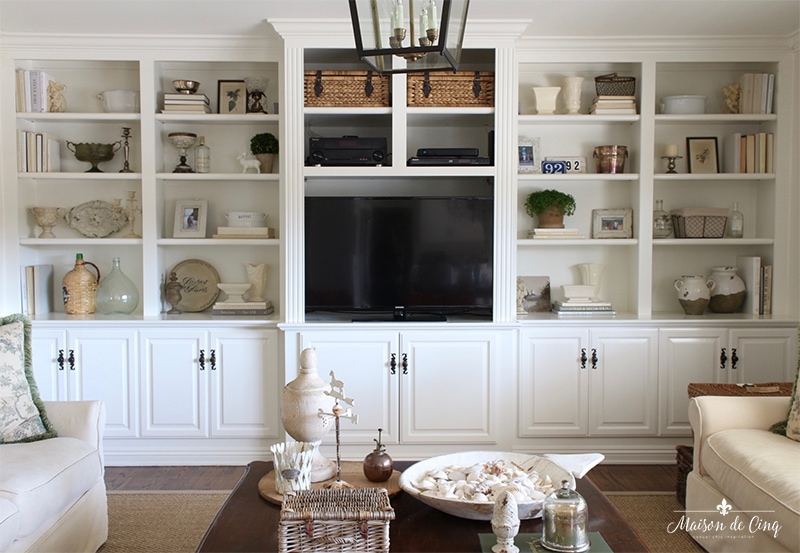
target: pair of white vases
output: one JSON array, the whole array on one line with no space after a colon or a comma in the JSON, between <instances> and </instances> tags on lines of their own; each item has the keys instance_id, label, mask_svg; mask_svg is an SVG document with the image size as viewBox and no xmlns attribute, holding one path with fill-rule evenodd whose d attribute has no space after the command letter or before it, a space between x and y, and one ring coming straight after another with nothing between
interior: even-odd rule
<instances>
[{"instance_id":1,"label":"pair of white vases","mask_svg":"<svg viewBox=\"0 0 800 553\"><path fill-rule=\"evenodd\" d=\"M557 106L557 99L559 94L563 88L564 94L564 101L566 108L568 114L579 114L581 105L581 95L584 77L565 77L563 81L563 87L533 87L534 94L536 102L536 113L543 115L555 113Z\"/></svg>"}]
</instances>

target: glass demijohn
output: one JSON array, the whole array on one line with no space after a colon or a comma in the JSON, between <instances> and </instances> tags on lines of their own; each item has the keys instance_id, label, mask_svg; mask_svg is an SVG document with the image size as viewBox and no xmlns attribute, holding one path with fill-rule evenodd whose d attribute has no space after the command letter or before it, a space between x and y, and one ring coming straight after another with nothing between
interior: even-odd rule
<instances>
[{"instance_id":1,"label":"glass demijohn","mask_svg":"<svg viewBox=\"0 0 800 553\"><path fill-rule=\"evenodd\" d=\"M139 301L139 293L133 281L123 273L120 267L120 258L114 257L112 264L112 269L110 273L101 279L97 290L96 305L98 312L105 314L128 314L134 311L138 305Z\"/></svg>"},{"instance_id":2,"label":"glass demijohn","mask_svg":"<svg viewBox=\"0 0 800 553\"><path fill-rule=\"evenodd\" d=\"M742 238L743 236L744 218L738 207L738 202L734 202L729 217L728 236L732 238Z\"/></svg>"},{"instance_id":3,"label":"glass demijohn","mask_svg":"<svg viewBox=\"0 0 800 553\"><path fill-rule=\"evenodd\" d=\"M670 215L663 208L663 200L656 200L656 208L653 213L653 238L657 239L669 237L672 233L673 229Z\"/></svg>"}]
</instances>

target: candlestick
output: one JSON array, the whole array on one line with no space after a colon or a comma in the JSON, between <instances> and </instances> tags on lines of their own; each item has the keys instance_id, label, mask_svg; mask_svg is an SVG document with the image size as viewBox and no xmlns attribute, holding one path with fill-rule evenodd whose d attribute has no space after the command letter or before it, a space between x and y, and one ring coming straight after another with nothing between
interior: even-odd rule
<instances>
[{"instance_id":1,"label":"candlestick","mask_svg":"<svg viewBox=\"0 0 800 553\"><path fill-rule=\"evenodd\" d=\"M673 145L667 145L665 151L664 157L677 157L678 155L678 145L677 145L671 144Z\"/></svg>"},{"instance_id":2,"label":"candlestick","mask_svg":"<svg viewBox=\"0 0 800 553\"><path fill-rule=\"evenodd\" d=\"M668 159L668 165L666 173L677 173L676 169L676 159L682 159L682 156L662 156L661 159Z\"/></svg>"}]
</instances>

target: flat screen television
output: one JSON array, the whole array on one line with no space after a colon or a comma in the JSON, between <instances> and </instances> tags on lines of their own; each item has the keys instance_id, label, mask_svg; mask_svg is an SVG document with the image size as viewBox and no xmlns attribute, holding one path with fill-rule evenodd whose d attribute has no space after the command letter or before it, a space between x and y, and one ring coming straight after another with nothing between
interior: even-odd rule
<instances>
[{"instance_id":1,"label":"flat screen television","mask_svg":"<svg viewBox=\"0 0 800 553\"><path fill-rule=\"evenodd\" d=\"M305 289L306 311L342 312L373 316L378 320L414 320L463 313L491 317L493 289L493 199L481 197L330 197L314 196L305 198Z\"/></svg>"}]
</instances>

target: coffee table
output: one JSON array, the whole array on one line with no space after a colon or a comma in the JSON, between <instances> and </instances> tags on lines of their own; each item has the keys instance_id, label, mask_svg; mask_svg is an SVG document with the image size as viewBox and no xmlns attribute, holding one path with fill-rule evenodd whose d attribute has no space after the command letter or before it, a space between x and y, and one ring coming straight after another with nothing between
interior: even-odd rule
<instances>
[{"instance_id":1,"label":"coffee table","mask_svg":"<svg viewBox=\"0 0 800 553\"><path fill-rule=\"evenodd\" d=\"M245 473L214 519L197 548L198 553L276 552L280 509L278 505L268 502L259 495L258 483L272 468L272 462L256 461L248 465ZM464 519L445 514L420 502L402 491L390 500L397 516L390 524L390 552L481 552L479 533L492 533L490 522ZM650 551L620 512L588 478L578 480L577 490L586 500L589 510L588 531L599 532L615 553L639 553ZM520 533L541 533L541 519L521 521ZM395 469L403 470L412 464L411 462L395 462Z\"/></svg>"}]
</instances>

